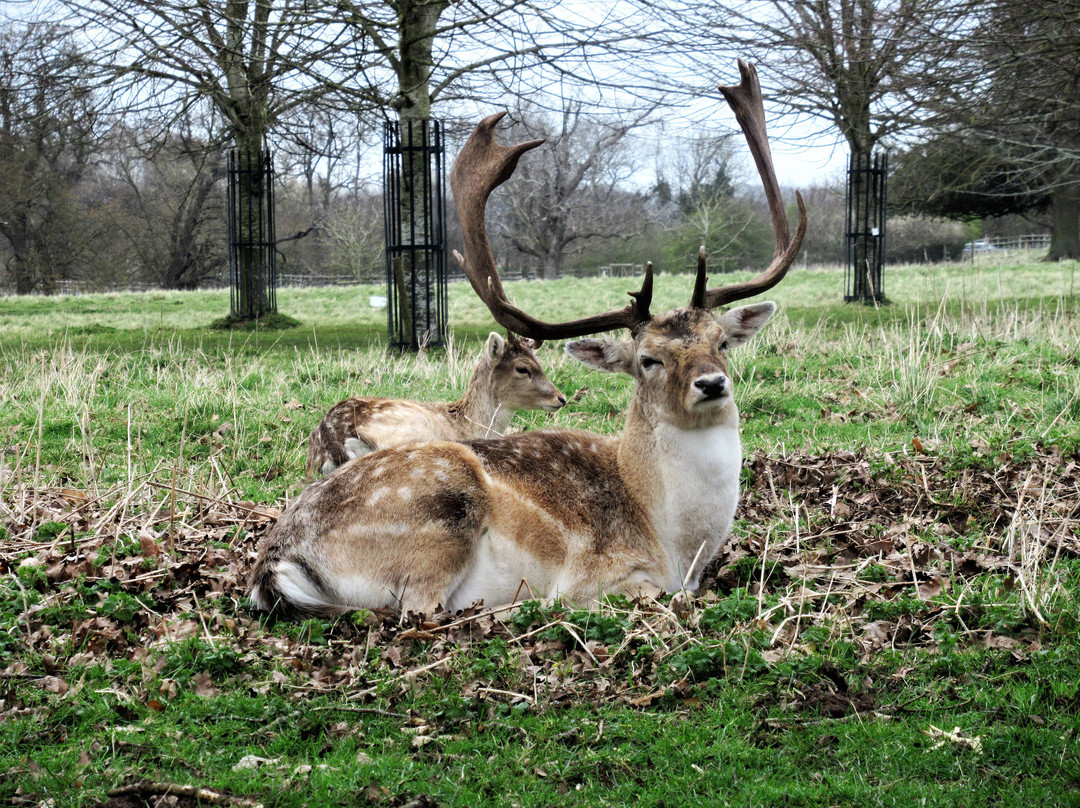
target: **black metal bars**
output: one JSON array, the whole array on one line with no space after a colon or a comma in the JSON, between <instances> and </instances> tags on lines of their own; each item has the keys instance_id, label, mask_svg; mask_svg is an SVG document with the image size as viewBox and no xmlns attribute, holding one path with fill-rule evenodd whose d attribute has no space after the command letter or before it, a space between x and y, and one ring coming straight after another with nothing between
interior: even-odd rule
<instances>
[{"instance_id":1,"label":"black metal bars","mask_svg":"<svg viewBox=\"0 0 1080 808\"><path fill-rule=\"evenodd\" d=\"M384 151L384 193L388 332L390 345L416 350L422 347L443 344L448 326L444 165L445 149L439 121L429 120L388 122L385 128Z\"/></svg>"},{"instance_id":2,"label":"black metal bars","mask_svg":"<svg viewBox=\"0 0 1080 808\"><path fill-rule=\"evenodd\" d=\"M849 157L847 180L846 265L845 274L845 302L884 302L883 274L886 228L887 152L877 154L861 153Z\"/></svg>"},{"instance_id":3,"label":"black metal bars","mask_svg":"<svg viewBox=\"0 0 1080 808\"><path fill-rule=\"evenodd\" d=\"M256 152L231 150L228 155L228 228L231 289L231 315L236 318L253 319L277 312L276 238L274 212L274 172L271 154L267 149Z\"/></svg>"}]
</instances>

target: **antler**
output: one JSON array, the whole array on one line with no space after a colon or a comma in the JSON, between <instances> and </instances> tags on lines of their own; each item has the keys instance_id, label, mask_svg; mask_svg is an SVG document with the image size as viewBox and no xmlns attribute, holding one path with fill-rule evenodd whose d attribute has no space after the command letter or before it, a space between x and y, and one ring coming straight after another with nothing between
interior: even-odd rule
<instances>
[{"instance_id":1,"label":"antler","mask_svg":"<svg viewBox=\"0 0 1080 808\"><path fill-rule=\"evenodd\" d=\"M475 291L491 312L497 322L510 331L533 339L536 345L547 339L560 339L594 334L626 327L633 329L652 318L649 312L653 283L651 263L647 264L641 290L627 293L634 299L624 308L568 322L550 323L536 319L512 305L507 298L496 269L486 233L485 214L487 201L492 191L512 175L522 154L542 144L544 140L534 140L507 147L495 142L494 127L505 115L505 111L487 117L479 123L455 160L450 179L463 235L465 255L453 253Z\"/></svg>"},{"instance_id":2,"label":"antler","mask_svg":"<svg viewBox=\"0 0 1080 808\"><path fill-rule=\"evenodd\" d=\"M705 266L704 247L699 254L698 271L692 306L710 309L752 296L770 289L782 280L799 252L806 228L806 209L800 193L795 194L800 216L794 239L790 234L789 222L775 174L768 142L762 96L755 67L740 59L738 63L742 82L736 86L722 86L718 88L734 112L748 144L763 184L775 232L776 246L772 261L767 269L751 281L705 291Z\"/></svg>"}]
</instances>

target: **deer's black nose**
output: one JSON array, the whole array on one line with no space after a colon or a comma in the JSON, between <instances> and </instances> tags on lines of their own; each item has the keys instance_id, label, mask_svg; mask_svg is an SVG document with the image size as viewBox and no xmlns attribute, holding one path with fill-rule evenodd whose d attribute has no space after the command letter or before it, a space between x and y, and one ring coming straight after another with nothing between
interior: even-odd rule
<instances>
[{"instance_id":1,"label":"deer's black nose","mask_svg":"<svg viewBox=\"0 0 1080 808\"><path fill-rule=\"evenodd\" d=\"M709 400L720 398L725 394L727 381L725 376L721 374L700 377L694 382L694 386L704 394L705 399Z\"/></svg>"}]
</instances>

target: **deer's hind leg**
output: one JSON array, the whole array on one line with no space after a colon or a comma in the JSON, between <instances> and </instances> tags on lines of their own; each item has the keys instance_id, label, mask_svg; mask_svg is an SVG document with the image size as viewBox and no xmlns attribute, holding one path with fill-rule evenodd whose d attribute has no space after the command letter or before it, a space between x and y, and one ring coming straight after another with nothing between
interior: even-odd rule
<instances>
[{"instance_id":1,"label":"deer's hind leg","mask_svg":"<svg viewBox=\"0 0 1080 808\"><path fill-rule=\"evenodd\" d=\"M478 543L492 509L485 476L473 452L458 444L437 442L420 446L383 450L367 456L341 470L350 480L341 480L351 502L348 512L327 528L323 540L330 576L343 600L353 607L389 606L432 615L438 606L446 606L450 595L475 564Z\"/></svg>"},{"instance_id":2,"label":"deer's hind leg","mask_svg":"<svg viewBox=\"0 0 1080 808\"><path fill-rule=\"evenodd\" d=\"M374 445L362 437L359 436L346 438L343 443L344 453L349 460L364 456L376 450Z\"/></svg>"},{"instance_id":3,"label":"deer's hind leg","mask_svg":"<svg viewBox=\"0 0 1080 808\"><path fill-rule=\"evenodd\" d=\"M403 582L398 597L401 610L432 615L440 608L447 608L451 596L476 563L479 542L489 511L490 505L486 490L476 485L460 489L447 489L418 497L417 508L425 514L425 521L416 528L410 537L410 558L400 568L396 577Z\"/></svg>"}]
</instances>

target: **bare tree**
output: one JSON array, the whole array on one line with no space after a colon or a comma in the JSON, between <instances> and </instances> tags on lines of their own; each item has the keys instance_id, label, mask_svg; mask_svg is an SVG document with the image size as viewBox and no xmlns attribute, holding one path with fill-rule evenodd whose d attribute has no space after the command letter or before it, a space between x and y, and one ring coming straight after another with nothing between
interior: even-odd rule
<instances>
[{"instance_id":1,"label":"bare tree","mask_svg":"<svg viewBox=\"0 0 1080 808\"><path fill-rule=\"evenodd\" d=\"M627 39L643 33L644 20L630 7L612 9L600 19L586 8L577 8L560 0L459 0L342 0L343 19L361 30L373 56L373 67L363 73L364 91L381 109L394 110L402 121L426 120L438 103L470 101L490 102L507 97L532 96L542 88L559 105L559 96L550 92L556 86L567 92L578 86L622 87L625 76L617 71L630 67L629 54L644 49L640 43L626 43ZM471 114L457 116L472 120Z\"/></svg>"},{"instance_id":2,"label":"bare tree","mask_svg":"<svg viewBox=\"0 0 1080 808\"><path fill-rule=\"evenodd\" d=\"M936 137L915 154L935 169L925 173L927 196L950 204L958 218L983 211L998 213L1035 209L1050 204L1052 240L1047 259L1080 258L1080 28L1080 0L1049 0L1035 4L1013 0L993 0L969 5L971 35L962 60L949 74L954 92L944 93L928 107L938 125Z\"/></svg>"},{"instance_id":3,"label":"bare tree","mask_svg":"<svg viewBox=\"0 0 1080 808\"><path fill-rule=\"evenodd\" d=\"M670 223L672 259L689 270L700 245L705 246L709 264L714 272L733 271L767 259L772 246L763 210L755 200L738 196L730 136L726 134L707 135L678 139L667 145L665 165L660 169L663 177L657 186L666 185L675 213Z\"/></svg>"},{"instance_id":4,"label":"bare tree","mask_svg":"<svg viewBox=\"0 0 1080 808\"><path fill-rule=\"evenodd\" d=\"M317 275L344 274L356 277L354 260L340 252L344 244L368 243L368 235L377 230L379 239L383 237L381 209L373 223L354 215L355 201L378 192L369 187L374 180L378 163L370 157L377 151L375 129L370 118L320 105L305 105L290 112L286 126L287 136L280 139L275 166L279 181L276 198L278 231L278 254L286 273L304 272ZM360 228L354 239L342 231L346 219ZM365 264L365 280L373 281L370 262Z\"/></svg>"},{"instance_id":5,"label":"bare tree","mask_svg":"<svg viewBox=\"0 0 1080 808\"><path fill-rule=\"evenodd\" d=\"M383 257L384 242L382 198L375 188L365 191L363 188L337 194L323 222L324 238L328 248L327 269L366 283L376 283L384 278Z\"/></svg>"},{"instance_id":6,"label":"bare tree","mask_svg":"<svg viewBox=\"0 0 1080 808\"><path fill-rule=\"evenodd\" d=\"M919 112L925 99L938 93L945 74L940 68L954 57L958 45L962 5L958 0L739 0L721 10L712 2L650 0L658 25L665 25L672 35L688 43L681 63L690 70L681 77L684 91L702 90L702 76L713 84L718 53L736 49L769 66L766 94L785 111L839 133L845 140L853 167L864 164L877 145L922 124ZM862 210L876 208L875 185L864 181L853 189ZM856 265L864 268L865 243L857 244Z\"/></svg>"},{"instance_id":7,"label":"bare tree","mask_svg":"<svg viewBox=\"0 0 1080 808\"><path fill-rule=\"evenodd\" d=\"M86 75L84 58L75 46L70 31L61 25L40 23L8 24L0 32L0 234L6 239L10 252L8 267L18 293L55 291L57 281L71 275L78 255L88 247L85 227L75 187L89 170L101 138L102 101Z\"/></svg>"},{"instance_id":8,"label":"bare tree","mask_svg":"<svg viewBox=\"0 0 1080 808\"><path fill-rule=\"evenodd\" d=\"M981 219L1043 211L1050 206L1052 181L1056 161L1050 160L1045 163L1033 161L1033 139L1023 143L1000 141L990 129L974 129L969 121L963 126L953 124L896 152L891 160L890 199L894 211L973 222Z\"/></svg>"},{"instance_id":9,"label":"bare tree","mask_svg":"<svg viewBox=\"0 0 1080 808\"><path fill-rule=\"evenodd\" d=\"M586 70L574 70L623 39L622 23L609 14L602 33L589 13L576 18L572 10L557 0L495 0L491 2L434 0L348 0L348 21L362 31L378 59L375 68L366 72L368 94L397 113L400 143L424 146L430 138L428 124L436 102L485 99L526 92L527 82L580 84L598 80ZM396 215L404 248L401 289L412 289L412 299L401 303L414 309L403 320L396 342L418 346L433 338L431 286L416 279L432 277L434 256L427 250L415 249L414 239L430 230L423 193L430 184L430 168L416 150L405 150L397 195L400 212Z\"/></svg>"},{"instance_id":10,"label":"bare tree","mask_svg":"<svg viewBox=\"0 0 1080 808\"><path fill-rule=\"evenodd\" d=\"M224 0L55 0L86 23L83 35L92 43L98 70L130 113L161 116L160 130L164 132L196 106L208 102L221 117L230 139L242 155L258 155L270 133L280 129L289 111L304 104L321 103L339 107L363 106L360 77L370 65L358 30L341 22L337 3L312 3L305 0ZM258 317L271 311L260 252L249 248L240 250L238 291L233 315L241 319ZM242 205L252 210L265 191L263 178L256 171L251 182L240 183L237 191ZM240 224L240 243L256 243L255 219L245 218ZM45 6L44 13L56 13L56 7Z\"/></svg>"},{"instance_id":11,"label":"bare tree","mask_svg":"<svg viewBox=\"0 0 1080 808\"><path fill-rule=\"evenodd\" d=\"M376 128L370 116L317 104L309 104L294 108L283 121L283 132L277 151L279 158L279 173L297 177L302 183L303 204L307 207L312 223L317 225L321 217L330 209L335 195L343 190L360 188L373 178L373 162L369 156L378 148Z\"/></svg>"},{"instance_id":12,"label":"bare tree","mask_svg":"<svg viewBox=\"0 0 1080 808\"><path fill-rule=\"evenodd\" d=\"M845 190L841 182L834 185L820 185L802 189L809 215L814 224L807 233L800 259L810 263L843 265L846 258L844 235L846 223Z\"/></svg>"},{"instance_id":13,"label":"bare tree","mask_svg":"<svg viewBox=\"0 0 1080 808\"><path fill-rule=\"evenodd\" d=\"M769 66L764 92L780 109L817 124L817 132L834 131L843 136L852 154L870 152L878 143L912 127L918 120L919 100L936 91L939 83L934 70L956 48L956 38L947 35L959 16L958 0L738 0L719 9L714 3L695 0L649 0L657 29L687 46L673 52L666 76L673 89L690 96L714 92L722 56L738 50Z\"/></svg>"},{"instance_id":14,"label":"bare tree","mask_svg":"<svg viewBox=\"0 0 1080 808\"><path fill-rule=\"evenodd\" d=\"M109 155L112 172L124 186L123 201L127 212L120 224L138 260L140 280L171 289L194 289L211 279L221 279L227 272L222 204L225 157L222 150L207 143L205 130L186 121L164 137L135 130L124 130Z\"/></svg>"},{"instance_id":15,"label":"bare tree","mask_svg":"<svg viewBox=\"0 0 1080 808\"><path fill-rule=\"evenodd\" d=\"M502 234L519 252L534 257L543 279L559 278L565 258L585 246L589 240L611 240L628 236L621 208L617 201L621 193L620 186L638 167L634 151L628 147L626 139L633 130L647 122L644 114L628 120L603 123L589 119L582 113L581 104L567 102L557 119L527 108L519 109L511 137L519 139L542 138L547 141L528 163L519 167L512 187L502 200L504 211Z\"/></svg>"},{"instance_id":16,"label":"bare tree","mask_svg":"<svg viewBox=\"0 0 1080 808\"><path fill-rule=\"evenodd\" d=\"M666 183L668 172L673 172L676 190L673 194L673 198L684 212L698 206L732 196L734 192L731 138L726 135L696 137L688 141L676 141L679 145L667 151L666 159L658 172Z\"/></svg>"}]
</instances>

